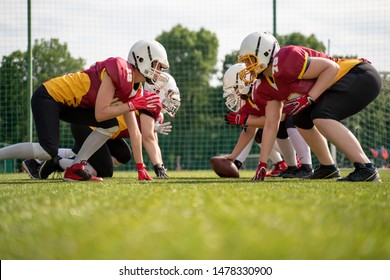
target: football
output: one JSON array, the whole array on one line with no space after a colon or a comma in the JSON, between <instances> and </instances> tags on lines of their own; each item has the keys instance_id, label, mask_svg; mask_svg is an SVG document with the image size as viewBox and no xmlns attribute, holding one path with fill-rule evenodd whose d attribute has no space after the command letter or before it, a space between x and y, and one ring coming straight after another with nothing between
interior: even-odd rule
<instances>
[{"instance_id":1,"label":"football","mask_svg":"<svg viewBox=\"0 0 390 280\"><path fill-rule=\"evenodd\" d=\"M218 176L224 178L239 178L239 171L236 165L231 161L222 156L215 156L210 159L210 161L211 167Z\"/></svg>"}]
</instances>

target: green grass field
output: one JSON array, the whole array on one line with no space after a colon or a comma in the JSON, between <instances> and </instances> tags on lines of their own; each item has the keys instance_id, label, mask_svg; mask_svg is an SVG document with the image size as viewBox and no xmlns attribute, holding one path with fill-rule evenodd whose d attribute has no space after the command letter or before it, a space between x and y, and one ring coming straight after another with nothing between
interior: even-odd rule
<instances>
[{"instance_id":1,"label":"green grass field","mask_svg":"<svg viewBox=\"0 0 390 280\"><path fill-rule=\"evenodd\" d=\"M129 259L202 260L255 259L281 260L300 259L338 259L390 259L390 171L381 171L382 183L348 183L322 180L308 181L293 179L272 179L262 182L250 182L253 171L241 171L241 179L224 179L217 177L212 171L168 172L172 179L149 182L137 182L135 173L116 172L114 177L103 182L64 182L58 179L44 180L31 180L24 174L0 174L0 259ZM346 175L349 171L344 169L341 174Z\"/></svg>"}]
</instances>

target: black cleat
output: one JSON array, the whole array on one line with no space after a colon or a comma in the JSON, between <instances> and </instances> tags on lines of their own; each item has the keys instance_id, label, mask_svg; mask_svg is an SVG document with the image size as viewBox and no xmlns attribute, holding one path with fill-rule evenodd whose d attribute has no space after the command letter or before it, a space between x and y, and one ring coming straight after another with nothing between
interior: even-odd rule
<instances>
[{"instance_id":1,"label":"black cleat","mask_svg":"<svg viewBox=\"0 0 390 280\"><path fill-rule=\"evenodd\" d=\"M303 178L309 176L313 174L313 170L310 164L302 164L300 168L293 170L292 173L284 173L286 174L282 175L282 178Z\"/></svg>"},{"instance_id":2,"label":"black cleat","mask_svg":"<svg viewBox=\"0 0 390 280\"><path fill-rule=\"evenodd\" d=\"M277 176L272 176L274 177L289 178L287 177L283 177L285 176L289 176L293 174L297 169L298 171L298 167L296 166L288 166L288 168L284 170Z\"/></svg>"},{"instance_id":3,"label":"black cleat","mask_svg":"<svg viewBox=\"0 0 390 280\"><path fill-rule=\"evenodd\" d=\"M40 162L39 164L35 159L31 159L27 160L24 160L22 163L22 167L25 172L28 173L29 176L34 179L39 179L39 170L41 166Z\"/></svg>"},{"instance_id":4,"label":"black cleat","mask_svg":"<svg viewBox=\"0 0 390 280\"><path fill-rule=\"evenodd\" d=\"M57 156L53 158L50 160L43 162L39 170L39 178L42 179L47 179L51 173L52 174L54 172L60 172L65 171L60 167L59 162L59 160L62 158L57 155Z\"/></svg>"},{"instance_id":5,"label":"black cleat","mask_svg":"<svg viewBox=\"0 0 390 280\"><path fill-rule=\"evenodd\" d=\"M371 163L369 167L364 164L356 162L354 164L355 170L347 176L339 179L336 181L346 181L353 182L368 181L381 182L380 176L377 168L375 168Z\"/></svg>"},{"instance_id":6,"label":"black cleat","mask_svg":"<svg viewBox=\"0 0 390 280\"><path fill-rule=\"evenodd\" d=\"M303 177L303 179L325 179L340 178L340 172L338 168L334 165L321 165L317 168L316 168L312 174L308 176Z\"/></svg>"}]
</instances>

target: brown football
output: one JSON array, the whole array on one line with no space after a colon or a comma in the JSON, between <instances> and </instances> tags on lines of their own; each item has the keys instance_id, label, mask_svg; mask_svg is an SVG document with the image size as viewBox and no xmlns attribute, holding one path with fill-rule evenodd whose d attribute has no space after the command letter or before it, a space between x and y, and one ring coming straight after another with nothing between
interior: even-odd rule
<instances>
[{"instance_id":1,"label":"brown football","mask_svg":"<svg viewBox=\"0 0 390 280\"><path fill-rule=\"evenodd\" d=\"M239 171L235 164L231 161L222 156L215 156L210 159L210 161L211 167L218 176L224 178L239 178Z\"/></svg>"}]
</instances>

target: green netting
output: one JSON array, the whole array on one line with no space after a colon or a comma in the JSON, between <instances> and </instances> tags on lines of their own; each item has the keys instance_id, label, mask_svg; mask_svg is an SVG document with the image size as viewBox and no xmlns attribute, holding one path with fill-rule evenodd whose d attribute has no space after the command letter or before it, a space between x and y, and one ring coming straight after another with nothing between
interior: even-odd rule
<instances>
[{"instance_id":1,"label":"green netting","mask_svg":"<svg viewBox=\"0 0 390 280\"><path fill-rule=\"evenodd\" d=\"M264 30L276 32L282 45L290 43L317 46L332 56L350 56L365 57L372 61L384 78L384 88L380 97L363 112L345 121L349 128L357 135L365 150L379 166L387 164L380 153L376 158L370 149L390 148L389 126L390 54L390 2L386 0L369 1L355 0L314 2L309 0L287 1L262 1L254 0L242 2L229 0L219 1L158 1L154 0L140 1L55 1L43 0L31 1L31 12L28 11L28 1L6 0L0 2L0 57L0 147L6 145L29 140L31 130L33 140L37 140L34 129L29 126L30 100L28 69L28 29L31 28L33 89L48 78L83 69L94 62L114 56L127 57L127 52L133 43L144 38L158 39L166 47L171 66L170 72L175 78L182 94L182 106L173 122L173 132L168 136L159 136L165 164L169 169L208 169L210 156L231 152L241 129L227 126L223 119L226 109L222 96L221 77L227 66L233 62L242 39L251 32ZM71 147L73 142L68 124L62 123L61 147ZM20 169L20 162L16 160L0 161L0 172L12 172ZM245 168L253 168L257 161L258 147L254 145L252 155L246 163ZM350 162L337 152L337 161L340 166L350 166ZM121 169L133 169L135 164L129 164ZM146 153L145 161L151 167ZM28 20L31 15L31 26Z\"/></svg>"}]
</instances>

